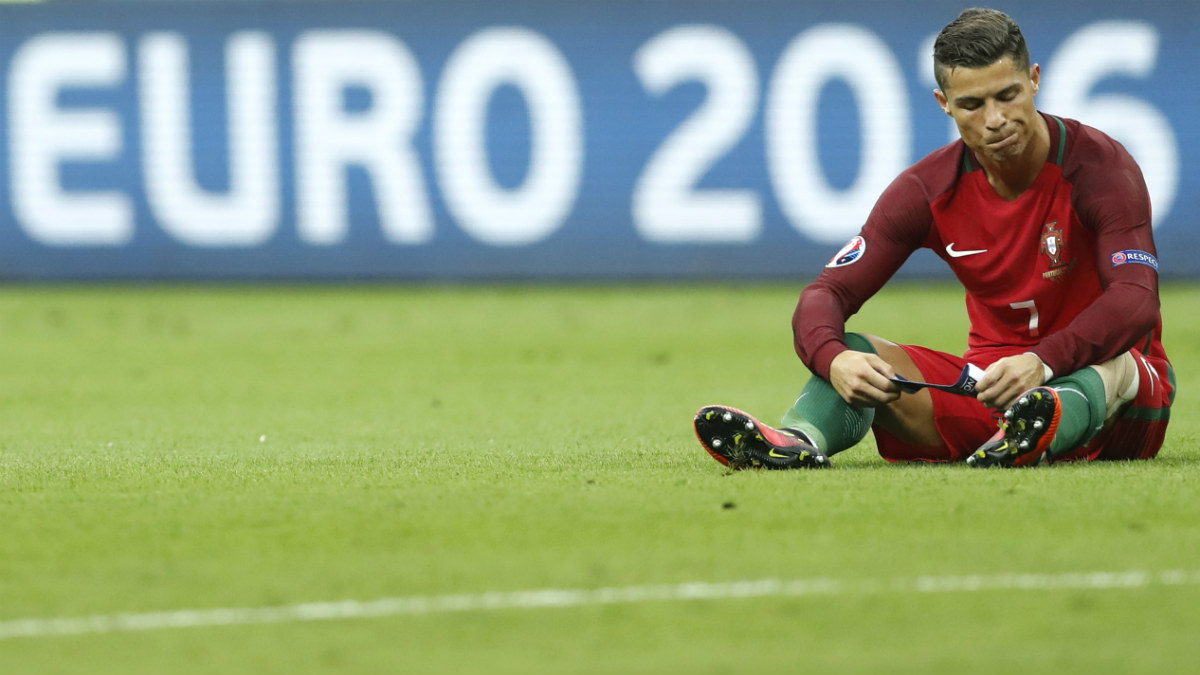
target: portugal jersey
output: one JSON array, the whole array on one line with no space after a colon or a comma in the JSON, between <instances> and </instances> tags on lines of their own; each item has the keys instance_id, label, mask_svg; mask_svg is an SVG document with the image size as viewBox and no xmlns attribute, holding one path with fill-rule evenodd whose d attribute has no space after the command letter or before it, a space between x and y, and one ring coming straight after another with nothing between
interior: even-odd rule
<instances>
[{"instance_id":1,"label":"portugal jersey","mask_svg":"<svg viewBox=\"0 0 1200 675\"><path fill-rule=\"evenodd\" d=\"M796 350L813 372L828 378L831 359L847 348L843 335L845 320L883 285L917 248L930 248L945 261L965 288L970 329L966 359L984 367L1001 357L1033 351L1060 376L1135 348L1163 358L1157 288L1157 254L1153 243L1149 197L1140 169L1125 149L1108 135L1078 122L1042 114L1049 128L1050 150L1047 161L1031 186L1010 202L993 190L972 151L960 140L935 151L900 175L883 193L860 233L833 258L816 281L803 291L793 319Z\"/></svg>"}]
</instances>

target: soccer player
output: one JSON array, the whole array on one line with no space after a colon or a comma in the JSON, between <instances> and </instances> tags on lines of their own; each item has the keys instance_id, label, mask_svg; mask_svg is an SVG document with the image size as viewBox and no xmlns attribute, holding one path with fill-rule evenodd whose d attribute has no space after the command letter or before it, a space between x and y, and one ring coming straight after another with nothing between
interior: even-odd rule
<instances>
[{"instance_id":1,"label":"soccer player","mask_svg":"<svg viewBox=\"0 0 1200 675\"><path fill-rule=\"evenodd\" d=\"M814 375L776 429L735 408L708 405L694 417L696 433L713 458L733 469L827 468L832 456L857 444L872 429L881 455L891 461L966 462L974 466L1020 466L1067 460L1113 460L1154 458L1163 441L1176 381L1161 342L1157 266L1148 193L1138 165L1121 145L1095 128L1038 111L1034 104L1041 78L1018 25L1002 11L969 8L941 31L934 45L935 99L955 122L962 138L934 152L900 174L882 194L863 227L801 294L792 320L795 351ZM890 279L913 250L929 247L948 264L965 288L970 328L966 354L959 356L864 334L845 333L845 321ZM964 381L974 396L929 387L905 394L896 379L949 384L968 374L968 363L984 369L975 382Z\"/></svg>"}]
</instances>

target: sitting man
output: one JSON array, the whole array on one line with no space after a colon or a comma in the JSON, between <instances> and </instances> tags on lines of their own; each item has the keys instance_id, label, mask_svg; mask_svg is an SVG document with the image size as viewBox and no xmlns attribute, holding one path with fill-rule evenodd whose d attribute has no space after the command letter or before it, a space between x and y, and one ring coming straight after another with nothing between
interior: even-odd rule
<instances>
[{"instance_id":1,"label":"sitting man","mask_svg":"<svg viewBox=\"0 0 1200 675\"><path fill-rule=\"evenodd\" d=\"M1138 165L1121 145L1097 129L1038 111L1034 104L1041 76L1016 22L1000 11L970 8L942 30L934 44L935 97L942 110L956 122L961 138L907 168L882 194L863 227L801 294L793 318L794 348L813 376L777 430L734 408L713 405L699 410L694 422L698 438L715 459L734 469L829 467L831 456L857 444L872 429L881 455L890 461L966 462L974 466L1018 466L1066 460L1113 460L1154 458L1162 444L1174 394L1174 376L1161 342L1157 265L1148 192ZM887 282L914 250L932 248L965 287L970 329L966 354L959 356L845 331L845 321ZM983 370L967 384L973 396L931 387L904 394L899 380L950 384L971 371L969 363Z\"/></svg>"}]
</instances>

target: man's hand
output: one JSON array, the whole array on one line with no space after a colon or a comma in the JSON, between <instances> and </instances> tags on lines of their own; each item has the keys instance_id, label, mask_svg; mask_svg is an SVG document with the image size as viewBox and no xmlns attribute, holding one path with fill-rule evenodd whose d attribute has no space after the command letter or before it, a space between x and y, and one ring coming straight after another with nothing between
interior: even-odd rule
<instances>
[{"instance_id":1,"label":"man's hand","mask_svg":"<svg viewBox=\"0 0 1200 675\"><path fill-rule=\"evenodd\" d=\"M839 353L832 361L830 367L830 381L843 400L852 405L870 407L882 406L899 398L901 394L897 385L889 379L894 375L894 369L890 364L875 354L849 350Z\"/></svg>"},{"instance_id":2,"label":"man's hand","mask_svg":"<svg viewBox=\"0 0 1200 675\"><path fill-rule=\"evenodd\" d=\"M990 408L1002 410L1008 408L1024 391L1043 384L1045 373L1042 360L1031 352L1002 358L989 366L977 384L977 399Z\"/></svg>"}]
</instances>

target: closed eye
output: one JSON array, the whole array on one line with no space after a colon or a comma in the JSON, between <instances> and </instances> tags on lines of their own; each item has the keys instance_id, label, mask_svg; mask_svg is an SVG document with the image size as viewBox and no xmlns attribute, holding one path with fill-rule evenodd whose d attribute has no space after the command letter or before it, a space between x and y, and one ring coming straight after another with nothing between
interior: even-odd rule
<instances>
[{"instance_id":1,"label":"closed eye","mask_svg":"<svg viewBox=\"0 0 1200 675\"><path fill-rule=\"evenodd\" d=\"M994 95L994 98L1002 102L1009 102L1017 98L1022 90L1022 84L1016 83L1002 90ZM984 102L984 98L971 96L972 97L962 97L955 99L956 106L965 110L975 110L981 107Z\"/></svg>"}]
</instances>

